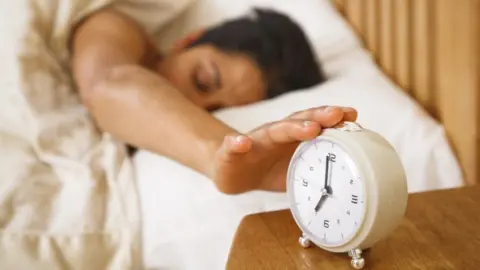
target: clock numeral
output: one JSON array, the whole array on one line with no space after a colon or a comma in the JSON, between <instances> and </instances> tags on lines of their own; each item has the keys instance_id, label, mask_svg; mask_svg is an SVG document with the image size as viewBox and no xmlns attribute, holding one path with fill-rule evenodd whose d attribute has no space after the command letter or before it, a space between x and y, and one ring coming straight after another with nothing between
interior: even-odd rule
<instances>
[{"instance_id":1,"label":"clock numeral","mask_svg":"<svg viewBox=\"0 0 480 270\"><path fill-rule=\"evenodd\" d=\"M356 195L352 195L351 203L354 204L358 204L358 196Z\"/></svg>"},{"instance_id":2,"label":"clock numeral","mask_svg":"<svg viewBox=\"0 0 480 270\"><path fill-rule=\"evenodd\" d=\"M304 187L308 187L308 181L306 179L302 179L302 184Z\"/></svg>"},{"instance_id":3,"label":"clock numeral","mask_svg":"<svg viewBox=\"0 0 480 270\"><path fill-rule=\"evenodd\" d=\"M311 171L314 171L314 167L309 167L310 172Z\"/></svg>"},{"instance_id":4,"label":"clock numeral","mask_svg":"<svg viewBox=\"0 0 480 270\"><path fill-rule=\"evenodd\" d=\"M325 228L329 228L329 220L324 220L324 226Z\"/></svg>"},{"instance_id":5,"label":"clock numeral","mask_svg":"<svg viewBox=\"0 0 480 270\"><path fill-rule=\"evenodd\" d=\"M354 181L353 179L350 179L350 184L353 185Z\"/></svg>"},{"instance_id":6,"label":"clock numeral","mask_svg":"<svg viewBox=\"0 0 480 270\"><path fill-rule=\"evenodd\" d=\"M336 155L333 153L329 153L328 156L330 162L335 162L336 160Z\"/></svg>"},{"instance_id":7,"label":"clock numeral","mask_svg":"<svg viewBox=\"0 0 480 270\"><path fill-rule=\"evenodd\" d=\"M346 214L349 215L351 214L349 209L348 211L347 209Z\"/></svg>"},{"instance_id":8,"label":"clock numeral","mask_svg":"<svg viewBox=\"0 0 480 270\"><path fill-rule=\"evenodd\" d=\"M337 219L337 224L340 225L340 219Z\"/></svg>"}]
</instances>

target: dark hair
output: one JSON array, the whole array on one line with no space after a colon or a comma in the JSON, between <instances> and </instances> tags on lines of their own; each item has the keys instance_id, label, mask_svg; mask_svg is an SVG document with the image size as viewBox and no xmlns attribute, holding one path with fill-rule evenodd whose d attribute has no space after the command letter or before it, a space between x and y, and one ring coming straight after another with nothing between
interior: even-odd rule
<instances>
[{"instance_id":1,"label":"dark hair","mask_svg":"<svg viewBox=\"0 0 480 270\"><path fill-rule=\"evenodd\" d=\"M244 53L253 58L262 70L268 82L268 99L293 90L311 87L326 80L324 73L316 59L307 37L299 26L287 16L271 10L255 8L252 15L227 21L206 31L201 38L192 43L190 47L202 44L210 44L223 50Z\"/></svg>"}]
</instances>

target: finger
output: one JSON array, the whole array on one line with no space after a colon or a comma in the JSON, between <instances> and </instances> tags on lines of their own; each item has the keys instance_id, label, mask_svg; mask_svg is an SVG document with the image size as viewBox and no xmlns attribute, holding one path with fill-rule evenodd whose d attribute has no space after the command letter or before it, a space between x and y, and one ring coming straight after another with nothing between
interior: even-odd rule
<instances>
[{"instance_id":1,"label":"finger","mask_svg":"<svg viewBox=\"0 0 480 270\"><path fill-rule=\"evenodd\" d=\"M232 134L234 135L229 135L225 136L223 143L220 149L220 150L223 154L228 155L242 154L247 152L250 151L250 150L252 146L252 142L250 138L244 135L238 134Z\"/></svg>"},{"instance_id":2,"label":"finger","mask_svg":"<svg viewBox=\"0 0 480 270\"><path fill-rule=\"evenodd\" d=\"M295 112L285 118L288 119L295 119L304 120L311 119L313 116L315 111L318 110L325 110L329 107L327 106L321 106L319 107L311 108L304 110Z\"/></svg>"},{"instance_id":3,"label":"finger","mask_svg":"<svg viewBox=\"0 0 480 270\"><path fill-rule=\"evenodd\" d=\"M335 124L335 118L332 122L328 123L329 120L330 122L332 117L325 114L332 110L337 110L337 108L343 112L343 118L339 121L356 121L358 116L357 110L351 107L333 107L321 106L322 107L313 108L295 113L288 118L295 119L312 120L316 121L317 120L322 122L325 124L325 120L327 125L323 125L321 126L327 127L332 126L338 123L337 121ZM324 113L320 113L320 118L324 118L322 119L318 118L319 111L323 111ZM334 115L333 118L338 117ZM335 114L337 112L332 113ZM327 120L324 119L327 118Z\"/></svg>"},{"instance_id":4,"label":"finger","mask_svg":"<svg viewBox=\"0 0 480 270\"><path fill-rule=\"evenodd\" d=\"M258 144L264 147L274 147L280 144L286 144L315 138L321 132L321 126L317 122L291 119L281 121L272 123L271 123L253 131L248 135L252 138L254 145Z\"/></svg>"},{"instance_id":5,"label":"finger","mask_svg":"<svg viewBox=\"0 0 480 270\"><path fill-rule=\"evenodd\" d=\"M329 106L327 107L323 106L321 107L317 107L295 113L288 118L289 119L308 120L317 122L323 127L330 127L334 126L343 120L344 114L342 107Z\"/></svg>"}]
</instances>

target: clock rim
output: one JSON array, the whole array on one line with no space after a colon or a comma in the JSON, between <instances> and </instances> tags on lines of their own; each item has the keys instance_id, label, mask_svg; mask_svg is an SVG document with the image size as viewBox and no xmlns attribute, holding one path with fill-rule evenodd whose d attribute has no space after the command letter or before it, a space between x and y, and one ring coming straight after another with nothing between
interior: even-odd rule
<instances>
[{"instance_id":1,"label":"clock rim","mask_svg":"<svg viewBox=\"0 0 480 270\"><path fill-rule=\"evenodd\" d=\"M340 140L334 139L328 136L320 135L313 139L301 143L297 148L292 156L287 173L287 194L289 206L289 209L297 225L304 234L316 245L325 249L337 249L347 245L357 237L362 229L365 222L368 210L369 201L370 199L367 193L367 189L363 173L346 147L342 144ZM298 161L298 156L305 151L313 147L313 144L318 141L327 141L338 145L347 155L356 170L357 171L352 174L359 177L362 182L362 188L364 196L363 211L360 223L356 229L350 235L347 239L339 244L327 244L320 240L307 228L305 226L298 215L294 201L294 196L293 187L294 183L293 178L291 175L295 170L297 162L293 163L293 161Z\"/></svg>"}]
</instances>

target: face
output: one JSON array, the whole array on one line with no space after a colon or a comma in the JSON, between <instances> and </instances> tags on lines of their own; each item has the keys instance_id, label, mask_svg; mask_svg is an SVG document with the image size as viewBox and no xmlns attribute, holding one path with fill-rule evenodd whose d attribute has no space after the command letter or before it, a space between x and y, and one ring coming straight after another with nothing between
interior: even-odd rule
<instances>
[{"instance_id":1,"label":"face","mask_svg":"<svg viewBox=\"0 0 480 270\"><path fill-rule=\"evenodd\" d=\"M262 100L266 95L267 86L260 69L250 57L241 54L222 51L210 45L200 45L192 48L182 49L175 51L161 60L158 66L158 72L169 81L190 100L199 106L209 110L248 104Z\"/></svg>"},{"instance_id":2,"label":"face","mask_svg":"<svg viewBox=\"0 0 480 270\"><path fill-rule=\"evenodd\" d=\"M316 139L302 148L296 157L295 161L289 176L289 195L292 202L292 209L296 218L300 223L304 230L310 232L318 243L327 246L338 246L353 238L362 224L365 212L365 198L363 181L353 160L339 145L323 139Z\"/></svg>"}]
</instances>

